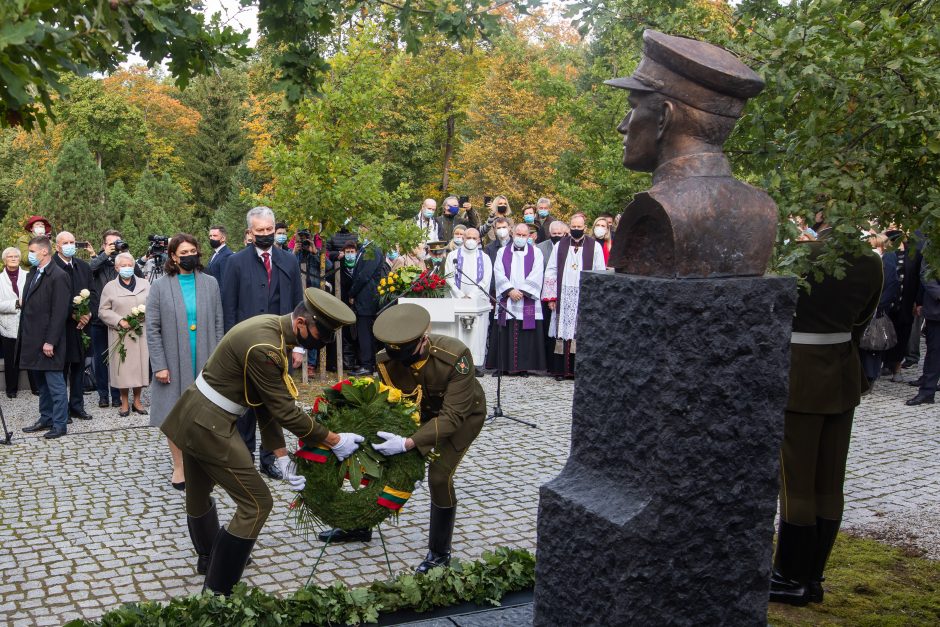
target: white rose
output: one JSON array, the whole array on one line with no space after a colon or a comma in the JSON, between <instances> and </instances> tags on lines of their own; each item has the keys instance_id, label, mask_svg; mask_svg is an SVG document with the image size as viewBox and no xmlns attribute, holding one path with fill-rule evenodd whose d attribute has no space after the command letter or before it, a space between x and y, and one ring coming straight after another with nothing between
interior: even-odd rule
<instances>
[{"instance_id":1,"label":"white rose","mask_svg":"<svg viewBox=\"0 0 940 627\"><path fill-rule=\"evenodd\" d=\"M140 314L144 314L146 310L146 308L144 304L142 304L138 306L138 309Z\"/></svg>"},{"instance_id":2,"label":"white rose","mask_svg":"<svg viewBox=\"0 0 940 627\"><path fill-rule=\"evenodd\" d=\"M83 298L89 298L90 296L90 291L87 289L82 289L80 292L80 296Z\"/></svg>"},{"instance_id":3,"label":"white rose","mask_svg":"<svg viewBox=\"0 0 940 627\"><path fill-rule=\"evenodd\" d=\"M138 307L136 306L132 308L130 313L135 316L138 315L139 311Z\"/></svg>"},{"instance_id":4,"label":"white rose","mask_svg":"<svg viewBox=\"0 0 940 627\"><path fill-rule=\"evenodd\" d=\"M81 296L75 296L73 299L73 303L76 304L78 304L82 302L82 300Z\"/></svg>"}]
</instances>

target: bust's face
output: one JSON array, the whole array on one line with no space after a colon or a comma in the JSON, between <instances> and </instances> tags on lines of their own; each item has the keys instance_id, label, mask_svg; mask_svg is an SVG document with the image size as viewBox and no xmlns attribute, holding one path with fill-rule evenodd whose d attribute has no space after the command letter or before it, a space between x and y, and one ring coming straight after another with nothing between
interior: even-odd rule
<instances>
[{"instance_id":1,"label":"bust's face","mask_svg":"<svg viewBox=\"0 0 940 627\"><path fill-rule=\"evenodd\" d=\"M657 162L657 142L658 126L661 112L654 106L660 101L650 93L631 91L628 100L631 110L617 128L618 132L623 135L623 165L627 168L632 170L650 172L656 168Z\"/></svg>"}]
</instances>

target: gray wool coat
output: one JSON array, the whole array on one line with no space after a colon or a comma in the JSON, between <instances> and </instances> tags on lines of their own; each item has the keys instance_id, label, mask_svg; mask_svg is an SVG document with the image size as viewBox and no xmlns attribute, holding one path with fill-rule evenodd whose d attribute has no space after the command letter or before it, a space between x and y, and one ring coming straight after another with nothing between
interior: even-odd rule
<instances>
[{"instance_id":1,"label":"gray wool coat","mask_svg":"<svg viewBox=\"0 0 940 627\"><path fill-rule=\"evenodd\" d=\"M153 283L147 303L146 334L150 355L151 367L154 373L166 369L170 371L170 383L161 383L154 378L151 384L150 426L159 427L184 391L194 382L189 330L184 302L178 277L165 275ZM224 334L222 306L218 284L212 276L196 270L197 319L196 326L196 373L201 370Z\"/></svg>"}]
</instances>

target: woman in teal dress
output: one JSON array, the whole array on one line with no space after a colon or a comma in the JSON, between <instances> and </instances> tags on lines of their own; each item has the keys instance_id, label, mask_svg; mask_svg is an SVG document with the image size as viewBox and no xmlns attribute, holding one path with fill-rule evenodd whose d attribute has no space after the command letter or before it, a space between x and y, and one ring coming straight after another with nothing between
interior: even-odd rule
<instances>
[{"instance_id":1,"label":"woman in teal dress","mask_svg":"<svg viewBox=\"0 0 940 627\"><path fill-rule=\"evenodd\" d=\"M152 370L150 420L151 426L159 427L182 393L194 380L223 335L223 320L219 286L213 277L203 272L198 242L191 234L177 234L168 243L165 275L153 283L147 303L146 332ZM173 443L168 441L173 463L172 486L179 490L185 489L181 452Z\"/></svg>"}]
</instances>

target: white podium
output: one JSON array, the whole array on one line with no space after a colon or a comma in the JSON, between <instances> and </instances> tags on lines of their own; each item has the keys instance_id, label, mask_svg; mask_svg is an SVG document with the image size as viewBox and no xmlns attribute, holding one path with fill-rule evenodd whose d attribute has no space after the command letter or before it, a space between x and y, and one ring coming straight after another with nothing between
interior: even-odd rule
<instances>
[{"instance_id":1,"label":"white podium","mask_svg":"<svg viewBox=\"0 0 940 627\"><path fill-rule=\"evenodd\" d=\"M429 312L431 319L431 332L457 338L467 345L471 351L475 365L482 367L485 359L488 327L490 320L491 310L488 302L473 298L462 299L454 298L415 298L403 297L398 300L399 303L412 303L421 306Z\"/></svg>"}]
</instances>

